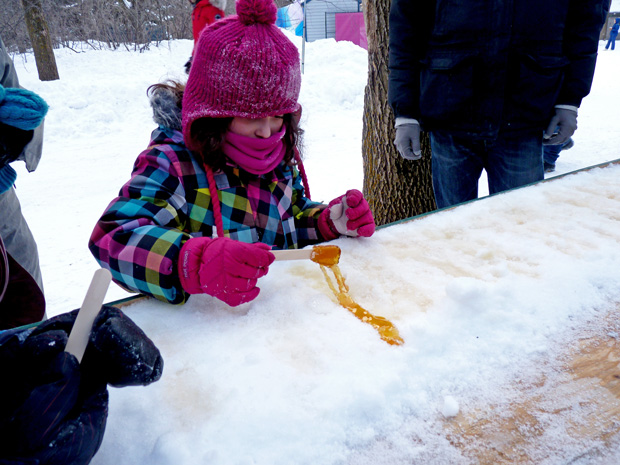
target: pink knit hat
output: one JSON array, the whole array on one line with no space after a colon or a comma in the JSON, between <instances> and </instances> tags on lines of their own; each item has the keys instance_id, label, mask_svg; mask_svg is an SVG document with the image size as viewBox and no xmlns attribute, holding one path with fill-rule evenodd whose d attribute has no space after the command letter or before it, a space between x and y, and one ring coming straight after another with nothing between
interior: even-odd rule
<instances>
[{"instance_id":1,"label":"pink knit hat","mask_svg":"<svg viewBox=\"0 0 620 465\"><path fill-rule=\"evenodd\" d=\"M260 118L296 112L299 108L298 99L301 82L299 53L297 48L275 25L277 10L274 0L238 0L236 4L237 15L227 17L207 27L201 35L194 52L193 60L184 94L182 106L182 121L184 138L189 147L193 149L189 129L195 120L205 117L231 117Z\"/></svg>"}]
</instances>

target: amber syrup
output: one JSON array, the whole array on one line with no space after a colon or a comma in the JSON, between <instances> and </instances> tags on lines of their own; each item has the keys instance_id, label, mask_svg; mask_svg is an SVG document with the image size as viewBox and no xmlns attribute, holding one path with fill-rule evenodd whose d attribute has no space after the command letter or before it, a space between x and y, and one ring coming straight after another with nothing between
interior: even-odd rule
<instances>
[{"instance_id":1,"label":"amber syrup","mask_svg":"<svg viewBox=\"0 0 620 465\"><path fill-rule=\"evenodd\" d=\"M315 246L312 251L311 260L320 265L321 269L330 288L336 297L340 305L347 309L363 322L369 324L375 328L383 340L392 345L402 345L405 341L401 338L397 329L390 321L383 317L373 315L355 302L349 294L349 289L342 274L338 265L341 252L339 246L327 245L322 246ZM327 270L328 268L333 274L336 282L335 286Z\"/></svg>"}]
</instances>

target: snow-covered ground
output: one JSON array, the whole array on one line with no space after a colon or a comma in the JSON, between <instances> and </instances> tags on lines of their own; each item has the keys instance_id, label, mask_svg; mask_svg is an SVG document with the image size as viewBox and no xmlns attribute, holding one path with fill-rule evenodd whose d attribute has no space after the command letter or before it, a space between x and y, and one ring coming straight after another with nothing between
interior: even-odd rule
<instances>
[{"instance_id":1,"label":"snow-covered ground","mask_svg":"<svg viewBox=\"0 0 620 465\"><path fill-rule=\"evenodd\" d=\"M467 463L465 456L446 439L443 429L446 417L485 405L499 405L516 376L526 380L541 372L554 377L539 361L553 360L565 341L572 339L582 323L594 322L620 299L620 187L620 168L614 166L515 191L381 230L370 239L336 241L342 250L341 268L354 297L365 309L394 321L406 343L400 347L386 345L373 331L335 303L316 263L275 263L260 284L262 291L256 301L234 309L207 296L195 296L182 308L144 300L125 309L160 346L166 362L163 379L148 388L111 389L110 414L105 440L93 464L298 464ZM43 159L37 171L29 174L18 165L17 193L39 246L50 316L79 307L97 264L87 249L88 238L98 217L129 176L135 156L146 147L153 125L145 89L166 78L183 78L183 65L191 51L192 41L177 41L144 52L55 50L61 80L39 83L32 55L14 57L22 85L41 94L49 103ZM304 113L306 167L314 200L328 201L351 188L362 188L361 144L363 96L367 70L367 52L349 43L324 40L307 44L301 97ZM592 93L582 103L574 148L561 154L554 176L619 158L620 52L600 52ZM557 431L553 438L559 451L549 463L563 463L585 451ZM130 296L113 284L106 297L107 302Z\"/></svg>"}]
</instances>

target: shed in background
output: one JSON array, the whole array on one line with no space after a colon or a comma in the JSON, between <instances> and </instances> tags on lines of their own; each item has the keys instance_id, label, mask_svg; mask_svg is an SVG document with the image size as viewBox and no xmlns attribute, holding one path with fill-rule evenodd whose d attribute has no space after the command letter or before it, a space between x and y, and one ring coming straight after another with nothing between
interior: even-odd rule
<instances>
[{"instance_id":1,"label":"shed in background","mask_svg":"<svg viewBox=\"0 0 620 465\"><path fill-rule=\"evenodd\" d=\"M362 11L362 0L306 0L305 5L305 21L306 35L305 40L309 42L316 40L336 37L335 16L338 13L350 13Z\"/></svg>"}]
</instances>

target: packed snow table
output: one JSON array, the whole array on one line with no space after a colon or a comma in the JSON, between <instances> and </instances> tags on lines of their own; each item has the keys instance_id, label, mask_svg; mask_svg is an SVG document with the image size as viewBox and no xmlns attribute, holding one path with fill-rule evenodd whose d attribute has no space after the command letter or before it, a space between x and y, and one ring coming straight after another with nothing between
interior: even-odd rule
<instances>
[{"instance_id":1,"label":"packed snow table","mask_svg":"<svg viewBox=\"0 0 620 465\"><path fill-rule=\"evenodd\" d=\"M384 227L371 238L333 241L341 250L339 265L350 295L361 307L394 323L404 344L387 344L376 331L337 303L318 265L310 260L275 262L259 284L261 292L255 301L234 309L204 294L191 297L187 304L176 307L147 298L118 303L160 347L166 363L161 381L145 388L112 390L107 433L93 464L284 464L511 464L620 463L620 170L620 165L611 163Z\"/></svg>"}]
</instances>

